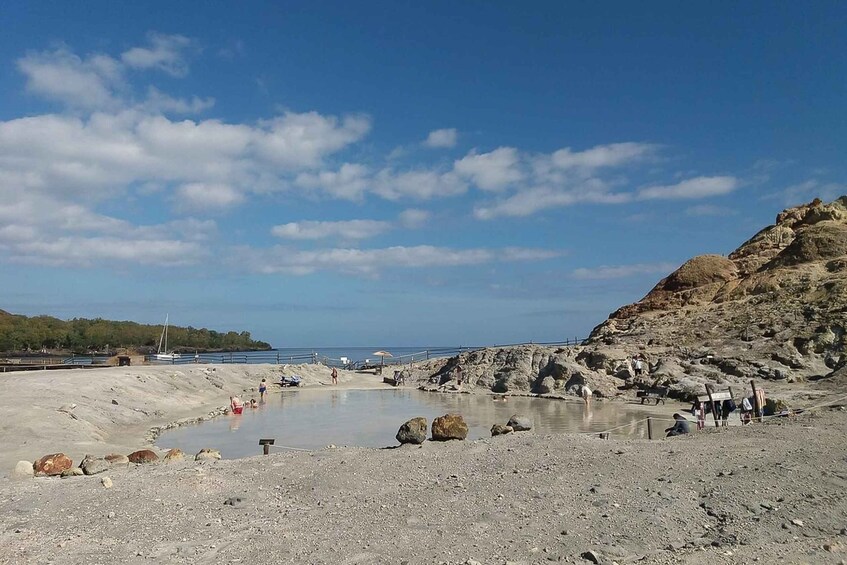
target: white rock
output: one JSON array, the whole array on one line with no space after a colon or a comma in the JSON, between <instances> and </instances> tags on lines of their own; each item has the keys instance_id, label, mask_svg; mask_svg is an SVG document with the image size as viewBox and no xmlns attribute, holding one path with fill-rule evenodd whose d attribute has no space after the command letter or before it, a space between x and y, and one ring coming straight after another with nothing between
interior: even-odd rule
<instances>
[{"instance_id":1,"label":"white rock","mask_svg":"<svg viewBox=\"0 0 847 565\"><path fill-rule=\"evenodd\" d=\"M109 478L111 477L106 476L101 479L101 483L106 489L112 488L113 484L111 479Z\"/></svg>"},{"instance_id":2,"label":"white rock","mask_svg":"<svg viewBox=\"0 0 847 565\"><path fill-rule=\"evenodd\" d=\"M10 479L15 480L23 480L34 477L34 470L32 462L28 461L19 461L10 475Z\"/></svg>"}]
</instances>

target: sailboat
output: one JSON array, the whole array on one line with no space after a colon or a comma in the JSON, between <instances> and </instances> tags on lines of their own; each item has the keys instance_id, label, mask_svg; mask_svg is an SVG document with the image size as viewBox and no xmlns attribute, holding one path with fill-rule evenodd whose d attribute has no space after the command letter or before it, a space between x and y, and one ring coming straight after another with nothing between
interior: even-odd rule
<instances>
[{"instance_id":1,"label":"sailboat","mask_svg":"<svg viewBox=\"0 0 847 565\"><path fill-rule=\"evenodd\" d=\"M167 341L168 323L168 315L167 313L163 329L158 345L157 352L155 355L155 359L161 361L171 361L180 358L180 354L167 351L168 347Z\"/></svg>"}]
</instances>

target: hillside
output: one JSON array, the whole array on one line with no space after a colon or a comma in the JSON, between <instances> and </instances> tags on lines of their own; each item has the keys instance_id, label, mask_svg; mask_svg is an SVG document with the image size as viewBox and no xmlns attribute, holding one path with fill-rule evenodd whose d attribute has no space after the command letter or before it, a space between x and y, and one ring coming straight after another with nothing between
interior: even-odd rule
<instances>
[{"instance_id":1,"label":"hillside","mask_svg":"<svg viewBox=\"0 0 847 565\"><path fill-rule=\"evenodd\" d=\"M78 352L103 351L109 348L155 348L162 330L162 325L146 325L128 321L115 321L77 318L67 321L48 316L29 317L11 314L0 310L0 351L13 352L48 349ZM270 345L264 342L253 340L249 332L220 332L203 328L169 326L168 333L169 348L176 351L213 350L233 350L270 349Z\"/></svg>"},{"instance_id":2,"label":"hillside","mask_svg":"<svg viewBox=\"0 0 847 565\"><path fill-rule=\"evenodd\" d=\"M793 384L795 389L833 386L845 364L845 335L847 304L847 195L827 204L818 200L779 213L774 224L763 229L727 256L705 255L692 258L661 281L640 301L619 308L593 330L585 345L573 348L550 348L532 346L471 352L427 370L446 379L451 368L460 363L472 385L496 391L573 392L583 382L609 396L628 389L661 385L670 387L673 395L684 397L703 393L705 383L746 386L751 379L770 381L769 390ZM638 353L647 359L649 370L638 378L634 376L630 359ZM431 375L415 372L413 378L430 380Z\"/></svg>"}]
</instances>

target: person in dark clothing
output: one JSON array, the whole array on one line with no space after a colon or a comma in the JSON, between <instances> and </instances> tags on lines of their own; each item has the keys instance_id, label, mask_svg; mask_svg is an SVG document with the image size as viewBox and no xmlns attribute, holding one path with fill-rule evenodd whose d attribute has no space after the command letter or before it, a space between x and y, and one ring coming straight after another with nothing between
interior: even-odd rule
<instances>
[{"instance_id":1,"label":"person in dark clothing","mask_svg":"<svg viewBox=\"0 0 847 565\"><path fill-rule=\"evenodd\" d=\"M688 421L679 413L675 413L673 416L675 420L674 426L670 427L665 430L667 433L666 437L671 437L686 434L688 434L690 430Z\"/></svg>"}]
</instances>

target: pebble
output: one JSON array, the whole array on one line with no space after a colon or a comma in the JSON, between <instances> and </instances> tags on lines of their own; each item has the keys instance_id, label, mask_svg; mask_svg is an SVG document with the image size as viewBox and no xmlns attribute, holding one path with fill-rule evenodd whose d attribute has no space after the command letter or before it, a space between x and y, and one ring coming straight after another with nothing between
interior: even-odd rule
<instances>
[{"instance_id":1,"label":"pebble","mask_svg":"<svg viewBox=\"0 0 847 565\"><path fill-rule=\"evenodd\" d=\"M112 488L113 484L111 479L109 479L111 478L107 476L102 478L101 479L101 483L104 487L108 489Z\"/></svg>"},{"instance_id":2,"label":"pebble","mask_svg":"<svg viewBox=\"0 0 847 565\"><path fill-rule=\"evenodd\" d=\"M799 519L793 519L792 518L791 523L796 526L801 527L804 525L803 521Z\"/></svg>"}]
</instances>

